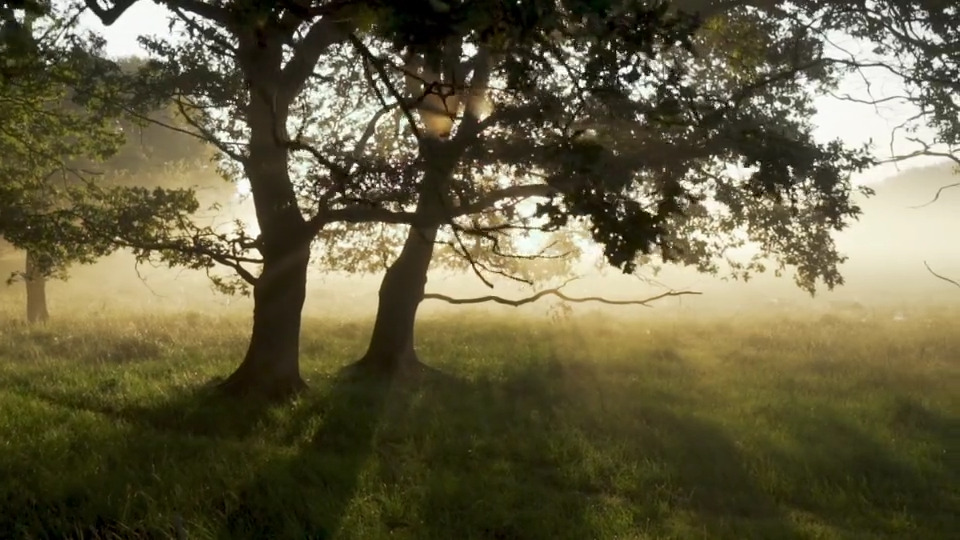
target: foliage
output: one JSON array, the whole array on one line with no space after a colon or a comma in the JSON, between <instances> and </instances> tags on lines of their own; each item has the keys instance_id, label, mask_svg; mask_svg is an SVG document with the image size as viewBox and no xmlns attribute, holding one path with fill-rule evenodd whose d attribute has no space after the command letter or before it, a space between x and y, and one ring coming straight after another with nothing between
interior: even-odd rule
<instances>
[{"instance_id":1,"label":"foliage","mask_svg":"<svg viewBox=\"0 0 960 540\"><path fill-rule=\"evenodd\" d=\"M0 132L0 235L18 247L38 247L49 252L43 257L42 272L50 273L62 268L71 261L88 261L100 255L106 248L103 244L70 243L68 239L77 239L72 224L43 220L42 216L50 210L66 204L66 191L83 173L69 165L76 158L102 159L113 153L122 139L112 128L110 119L94 110L66 107L72 84L75 88L91 66L91 54L96 54L96 44L73 34L50 42L36 39L29 51L23 47L13 50L17 75L0 77L0 100L5 116ZM48 36L51 32L63 30L65 15L51 12L47 17L22 23L39 36Z\"/></svg>"},{"instance_id":2,"label":"foliage","mask_svg":"<svg viewBox=\"0 0 960 540\"><path fill-rule=\"evenodd\" d=\"M491 1L464 3L367 4L346 8L335 2L313 4L310 13L299 13L291 2L256 10L262 43L337 21L321 54L310 57L312 75L299 87L278 87L290 99L276 140L285 145L289 175L304 217L325 240L323 261L339 268L369 270L396 251L398 235L390 226L417 221L413 211L426 189L438 189L443 202L440 264L529 278L569 270L564 261L525 274L516 260L516 233L530 230L587 235L602 248L608 262L629 272L650 256L716 273L726 263L738 277L748 277L772 257L778 272L794 267L798 285L812 292L819 281L830 287L843 282L836 265L843 260L830 236L858 214L848 176L872 163L865 151L813 140L812 132L813 98L834 85L840 70L824 52L825 17L809 18L802 7L766 10L744 6L723 8L704 20L674 11L662 2L527 2L518 4ZM153 58L142 80L172 95L191 120L233 163L234 176L245 174L250 141L246 88L258 74L244 72L239 38L254 24L240 4L206 9L197 4L172 1L183 40L150 42ZM434 168L447 169L439 187L424 184L425 174ZM760 253L744 261L733 256L733 249L756 244ZM568 250L547 249L548 257L580 252L584 243L567 241ZM286 70L305 46L305 38L292 46ZM518 212L518 204L539 200L536 212ZM382 242L357 242L378 234Z\"/></svg>"},{"instance_id":3,"label":"foliage","mask_svg":"<svg viewBox=\"0 0 960 540\"><path fill-rule=\"evenodd\" d=\"M862 76L892 78L902 87L901 91L889 96L843 96L861 103L905 106L915 112L897 129L904 132L917 149L916 155L927 153L957 161L957 148L960 144L960 10L954 3L937 0L879 0L872 2L839 3L836 16L832 21L833 26L869 43L873 50L868 54L842 56L849 70ZM930 138L920 134L927 127L934 129L934 136ZM946 147L946 153L937 147Z\"/></svg>"},{"instance_id":4,"label":"foliage","mask_svg":"<svg viewBox=\"0 0 960 540\"><path fill-rule=\"evenodd\" d=\"M190 190L110 187L119 177L114 174L120 166L145 172L148 165L164 159L196 161L204 157L204 146L192 138L189 145L180 144L168 129L146 131L163 151L138 152L137 142L123 133L136 125L121 116L115 105L125 87L118 85L117 65L103 58L102 40L72 28L75 13L69 5L62 10L55 6L22 19L13 18L31 38L30 47L5 50L16 62L6 64L17 73L5 72L0 78L0 103L5 115L0 130L0 236L16 248L33 251L39 264L35 271L42 276L64 277L69 264L90 263L124 245L120 238L154 236L168 230L170 225L196 209L195 197ZM110 223L110 229L91 228L92 224Z\"/></svg>"},{"instance_id":5,"label":"foliage","mask_svg":"<svg viewBox=\"0 0 960 540\"><path fill-rule=\"evenodd\" d=\"M957 311L920 311L899 324L879 315L866 325L851 317L820 320L812 313L739 320L678 321L660 316L618 322L595 316L562 324L462 316L424 322L423 345L455 378L387 391L338 380L333 374L366 337L364 324L308 320L304 343L304 370L316 390L285 406L265 408L249 402L210 402L196 389L240 353L246 318L220 319L197 314L164 317L66 318L33 330L0 320L0 439L5 442L0 458L0 530L26 537L328 538L690 538L953 538L960 524L960 469L956 468L960 334L953 332Z\"/></svg>"},{"instance_id":6,"label":"foliage","mask_svg":"<svg viewBox=\"0 0 960 540\"><path fill-rule=\"evenodd\" d=\"M112 171L125 171L129 173L148 173L178 162L187 168L204 168L215 159L213 147L191 132L191 128L177 108L176 104L167 102L148 112L141 112L128 104L124 111L126 114L118 119L118 126L125 136L125 144L103 164L103 168ZM140 57L119 58L116 62L123 73L133 76L146 65L147 60ZM205 179L205 185L201 186L231 190L235 188L225 183L210 183L210 179Z\"/></svg>"},{"instance_id":7,"label":"foliage","mask_svg":"<svg viewBox=\"0 0 960 540\"><path fill-rule=\"evenodd\" d=\"M824 53L818 27L795 13L776 14L749 8L730 9L703 21L670 11L665 3L573 3L569 19L550 2L527 4L532 13L506 11L495 25L516 31L490 37L489 22L473 12L496 13L499 2L466 4L448 11L443 33L393 43L394 53L372 54L390 48L372 38L355 44L366 65L368 112L386 104L381 99L407 84L419 53L423 63L440 62L418 72L424 78L442 72L436 83L426 80L424 94L409 96L413 103L395 105L397 115L419 112L427 138L436 114L421 105L431 100L449 108L451 139L441 152L460 158L443 197L459 201L450 213L477 216L452 225L452 232L480 236L489 251L504 239L502 233L533 226L548 231L583 222L611 264L631 273L639 256L656 254L661 260L695 265L705 271L718 271L717 260L727 260L741 277L762 268L762 259L775 256L780 268L795 267L797 283L812 292L818 279L830 287L843 282L835 266L844 259L834 249L830 233L841 229L860 211L851 201L850 174L872 163L865 151L845 149L837 140L823 145L811 137L812 98L835 83L837 71ZM379 185L396 210L409 204L424 157L423 135L413 128L385 155L367 157L368 171L359 171L360 185L373 185L386 174L377 157L395 170L398 159L409 171L389 176L414 179L412 183ZM510 202L530 198L527 192L551 199L538 205L537 219L518 219ZM730 258L728 252L749 242L759 246L759 254L746 266ZM349 159L342 140L324 145L323 153ZM359 66L342 77L357 80L361 75ZM406 35L402 17L398 28L385 28ZM376 112L366 126L376 126Z\"/></svg>"}]
</instances>

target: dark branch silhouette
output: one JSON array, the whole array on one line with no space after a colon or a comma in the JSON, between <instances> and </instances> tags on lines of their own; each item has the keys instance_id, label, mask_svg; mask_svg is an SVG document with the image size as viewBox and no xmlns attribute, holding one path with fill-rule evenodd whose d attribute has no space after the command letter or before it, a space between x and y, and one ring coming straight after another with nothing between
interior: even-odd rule
<instances>
[{"instance_id":1,"label":"dark branch silhouette","mask_svg":"<svg viewBox=\"0 0 960 540\"><path fill-rule=\"evenodd\" d=\"M928 271L930 273L934 276L955 286L960 288L960 283L954 280L939 274L934 271L925 260L924 265Z\"/></svg>"},{"instance_id":2,"label":"dark branch silhouette","mask_svg":"<svg viewBox=\"0 0 960 540\"><path fill-rule=\"evenodd\" d=\"M645 299L629 300L615 300L597 296L581 297L572 297L565 294L561 291L563 284L559 287L543 290L524 298L513 300L493 295L470 298L456 298L436 293L430 293L424 294L423 299L441 300L451 304L463 305L468 304L475 304L491 302L509 306L516 307L535 302L547 296L554 296L566 302L575 303L582 303L595 302L610 305L639 305L650 308L650 303L664 298L691 295L702 295L700 291L668 291Z\"/></svg>"}]
</instances>

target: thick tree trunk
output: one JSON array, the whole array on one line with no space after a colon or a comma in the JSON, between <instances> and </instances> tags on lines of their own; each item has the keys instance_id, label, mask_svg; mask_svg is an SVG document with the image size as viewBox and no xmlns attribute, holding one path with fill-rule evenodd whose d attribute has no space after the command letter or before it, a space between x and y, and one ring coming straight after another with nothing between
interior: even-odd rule
<instances>
[{"instance_id":1,"label":"thick tree trunk","mask_svg":"<svg viewBox=\"0 0 960 540\"><path fill-rule=\"evenodd\" d=\"M27 320L31 323L35 323L46 322L49 318L46 295L46 277L42 275L37 266L36 254L32 251L28 251L26 255L26 260L24 278L26 289L26 296Z\"/></svg>"},{"instance_id":2,"label":"thick tree trunk","mask_svg":"<svg viewBox=\"0 0 960 540\"><path fill-rule=\"evenodd\" d=\"M380 373L392 373L420 367L414 344L414 330L417 311L425 291L428 270L438 230L437 226L411 227L399 257L387 270L379 291L379 303L373 331L367 351L360 362L360 366Z\"/></svg>"},{"instance_id":3,"label":"thick tree trunk","mask_svg":"<svg viewBox=\"0 0 960 540\"><path fill-rule=\"evenodd\" d=\"M286 398L305 388L299 369L299 341L311 240L289 175L286 124L289 103L278 96L291 90L282 85L283 40L275 34L261 36L254 32L240 34L240 58L250 86L246 117L250 132L248 155L244 161L244 170L250 182L260 234L258 247L263 259L261 272L254 285L254 316L251 339L243 362L220 386L221 390L233 395L262 397L273 400Z\"/></svg>"},{"instance_id":4,"label":"thick tree trunk","mask_svg":"<svg viewBox=\"0 0 960 540\"><path fill-rule=\"evenodd\" d=\"M301 328L301 313L305 297L307 273L310 252L308 245L287 253L284 257L266 262L254 290L254 311L252 335L244 360L234 373L221 384L221 389L230 394L239 396L254 395L270 399L282 399L295 394L306 387L299 370L299 340Z\"/></svg>"}]
</instances>

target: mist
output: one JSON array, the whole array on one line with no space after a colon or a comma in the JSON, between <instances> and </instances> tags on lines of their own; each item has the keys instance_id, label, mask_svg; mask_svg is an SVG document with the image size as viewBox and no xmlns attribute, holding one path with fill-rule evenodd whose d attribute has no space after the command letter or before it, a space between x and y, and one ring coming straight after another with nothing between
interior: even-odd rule
<instances>
[{"instance_id":1,"label":"mist","mask_svg":"<svg viewBox=\"0 0 960 540\"><path fill-rule=\"evenodd\" d=\"M674 266L640 267L634 276L609 267L599 269L585 260L578 279L566 284L561 291L572 297L597 296L620 300L643 299L669 290L698 292L702 295L664 298L646 307L583 303L569 304L567 315L617 317L710 316L725 317L762 311L795 312L799 310L863 312L874 310L903 314L928 307L953 305L960 290L932 274L925 264L942 277L960 277L960 250L949 240L960 227L960 214L955 212L960 190L942 189L958 181L952 163L904 167L901 172L868 185L877 192L873 197L855 196L864 213L844 231L834 236L841 252L850 258L840 267L846 283L830 292L821 286L814 298L794 285L789 268L780 278L769 270L746 282L698 273L695 269ZM204 272L137 263L130 253L118 252L94 264L72 267L67 281L53 281L48 285L51 314L114 316L118 313L172 313L188 311L212 315L248 316L254 304L250 298L216 292ZM316 264L310 270L305 316L343 319L365 319L375 312L381 274L351 274L325 271ZM495 276L487 276L496 287L490 289L471 272L430 271L427 292L462 298L492 295L515 300L561 284L556 280L531 286ZM197 192L205 210L201 212L209 224L225 224L237 219L254 224L252 201L227 185L222 189L202 189ZM420 309L425 318L444 314L480 312L499 315L556 316L559 300L549 297L518 308L490 303L459 306L428 298ZM25 296L21 283L15 283L0 290L3 311L18 312ZM0 272L5 276L22 269L23 254L10 249L0 253ZM218 269L218 275L229 275L229 269Z\"/></svg>"}]
</instances>

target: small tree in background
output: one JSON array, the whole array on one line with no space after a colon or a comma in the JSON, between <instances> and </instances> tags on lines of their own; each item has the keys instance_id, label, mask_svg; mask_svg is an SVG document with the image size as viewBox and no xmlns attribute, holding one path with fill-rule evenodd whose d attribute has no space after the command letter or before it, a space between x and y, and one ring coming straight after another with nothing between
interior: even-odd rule
<instances>
[{"instance_id":1,"label":"small tree in background","mask_svg":"<svg viewBox=\"0 0 960 540\"><path fill-rule=\"evenodd\" d=\"M92 164L101 164L121 148L124 140L109 103L90 97L110 95L99 75L103 73L101 42L90 35L81 35L72 27L77 11L38 4L20 14L3 7L4 32L3 50L4 68L0 74L0 98L5 116L0 133L0 235L13 246L26 252L25 270L17 275L26 283L28 320L34 323L48 319L45 284L50 277L64 277L70 264L91 263L117 248L112 239L88 230L73 211L82 207L86 213L117 214L117 209L109 207L111 189L96 183L96 173L88 168ZM113 226L144 232L181 213L195 210L196 204L191 191L147 193L138 203L151 210L149 220L117 223Z\"/></svg>"}]
</instances>

